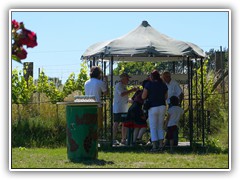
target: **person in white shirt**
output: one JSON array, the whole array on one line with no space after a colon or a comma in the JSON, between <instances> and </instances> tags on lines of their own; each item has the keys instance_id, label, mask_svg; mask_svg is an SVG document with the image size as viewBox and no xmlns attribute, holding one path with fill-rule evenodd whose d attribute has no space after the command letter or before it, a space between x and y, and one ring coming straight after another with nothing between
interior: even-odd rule
<instances>
[{"instance_id":1,"label":"person in white shirt","mask_svg":"<svg viewBox=\"0 0 240 180\"><path fill-rule=\"evenodd\" d=\"M139 88L132 88L131 90L127 90L127 85L129 81L129 78L132 78L126 73L124 73L120 75L120 80L115 86L114 96L113 107L114 122L113 125L113 145L119 145L119 142L116 140L117 130L120 122L124 123L123 122L126 117L128 110L128 99L129 99L128 95L133 92L134 92ZM127 129L122 124L122 137L121 142L122 144L126 144L126 137Z\"/></svg>"},{"instance_id":2,"label":"person in white shirt","mask_svg":"<svg viewBox=\"0 0 240 180\"><path fill-rule=\"evenodd\" d=\"M183 99L184 95L180 86L175 80L171 78L171 73L167 71L165 71L162 75L162 77L166 84L168 88L168 96L167 103L170 104L170 99L172 96L176 96L179 98L179 102L180 106Z\"/></svg>"},{"instance_id":3,"label":"person in white shirt","mask_svg":"<svg viewBox=\"0 0 240 180\"><path fill-rule=\"evenodd\" d=\"M87 81L86 81L84 86L85 90L85 95L94 95L96 99L96 101L100 103L98 109L98 127L100 133L103 127L103 112L101 98L102 94L104 95L108 95L107 77L104 77L104 81L101 80L102 76L102 70L97 66L93 66L90 70L90 79Z\"/></svg>"},{"instance_id":4,"label":"person in white shirt","mask_svg":"<svg viewBox=\"0 0 240 180\"><path fill-rule=\"evenodd\" d=\"M168 140L170 144L170 152L173 152L174 140L177 136L178 138L178 123L180 119L184 112L184 110L180 107L179 106L179 101L178 97L174 96L173 95L170 99L170 102L171 106L168 110L167 118L166 119L165 123L165 127L167 130L166 139L165 144Z\"/></svg>"}]
</instances>

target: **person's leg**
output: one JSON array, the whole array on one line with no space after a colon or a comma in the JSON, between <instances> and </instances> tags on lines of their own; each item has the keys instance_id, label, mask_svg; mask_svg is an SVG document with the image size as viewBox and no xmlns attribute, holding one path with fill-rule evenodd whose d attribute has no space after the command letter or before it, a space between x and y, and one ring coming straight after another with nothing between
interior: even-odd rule
<instances>
[{"instance_id":1,"label":"person's leg","mask_svg":"<svg viewBox=\"0 0 240 180\"><path fill-rule=\"evenodd\" d=\"M134 128L133 139L133 143L135 143L138 137L139 132L140 128Z\"/></svg>"},{"instance_id":2,"label":"person's leg","mask_svg":"<svg viewBox=\"0 0 240 180\"><path fill-rule=\"evenodd\" d=\"M149 124L151 137L152 145L153 145L151 150L152 152L156 152L158 148L158 134L157 129L158 113L158 109L157 107L153 107L149 109Z\"/></svg>"},{"instance_id":3,"label":"person's leg","mask_svg":"<svg viewBox=\"0 0 240 180\"><path fill-rule=\"evenodd\" d=\"M174 141L174 133L176 130L177 126L171 126L169 127L168 128L167 135L166 136L169 142L170 148L170 153L174 152L173 151Z\"/></svg>"},{"instance_id":4,"label":"person's leg","mask_svg":"<svg viewBox=\"0 0 240 180\"><path fill-rule=\"evenodd\" d=\"M124 144L126 143L126 138L128 129L126 126L125 128L122 122L122 132L121 130L122 136L121 143Z\"/></svg>"},{"instance_id":5,"label":"person's leg","mask_svg":"<svg viewBox=\"0 0 240 180\"><path fill-rule=\"evenodd\" d=\"M172 153L173 152L174 140L175 139L170 139L170 152Z\"/></svg>"},{"instance_id":6,"label":"person's leg","mask_svg":"<svg viewBox=\"0 0 240 180\"><path fill-rule=\"evenodd\" d=\"M152 141L156 141L158 140L157 131L157 124L158 116L157 118L158 113L158 109L155 107L153 107L149 109L149 125L150 129L151 141L154 142Z\"/></svg>"},{"instance_id":7,"label":"person's leg","mask_svg":"<svg viewBox=\"0 0 240 180\"><path fill-rule=\"evenodd\" d=\"M179 131L177 126L176 128L173 135L174 142L174 146L178 146L178 133Z\"/></svg>"},{"instance_id":8,"label":"person's leg","mask_svg":"<svg viewBox=\"0 0 240 180\"><path fill-rule=\"evenodd\" d=\"M119 123L118 122L114 122L113 125L113 140L116 140L116 137Z\"/></svg>"},{"instance_id":9,"label":"person's leg","mask_svg":"<svg viewBox=\"0 0 240 180\"><path fill-rule=\"evenodd\" d=\"M144 133L145 133L147 128L145 127L141 128L140 128L137 138L138 139L142 140L142 137Z\"/></svg>"},{"instance_id":10,"label":"person's leg","mask_svg":"<svg viewBox=\"0 0 240 180\"><path fill-rule=\"evenodd\" d=\"M157 125L157 132L159 143L159 147L161 148L163 147L163 143L165 131L164 130L164 121L166 110L166 106L161 106L159 107L158 108L158 113L157 118L158 116Z\"/></svg>"}]
</instances>

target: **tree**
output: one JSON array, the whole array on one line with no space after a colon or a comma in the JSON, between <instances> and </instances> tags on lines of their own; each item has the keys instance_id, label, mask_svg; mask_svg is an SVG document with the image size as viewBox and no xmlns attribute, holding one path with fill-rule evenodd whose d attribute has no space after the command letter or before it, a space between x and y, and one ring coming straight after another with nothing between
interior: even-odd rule
<instances>
[{"instance_id":1,"label":"tree","mask_svg":"<svg viewBox=\"0 0 240 180\"><path fill-rule=\"evenodd\" d=\"M32 95L36 89L36 87L34 84L33 79L30 75L28 82L28 84L25 79L17 69L14 69L12 72L12 103L19 104L28 104L29 100L31 99Z\"/></svg>"}]
</instances>

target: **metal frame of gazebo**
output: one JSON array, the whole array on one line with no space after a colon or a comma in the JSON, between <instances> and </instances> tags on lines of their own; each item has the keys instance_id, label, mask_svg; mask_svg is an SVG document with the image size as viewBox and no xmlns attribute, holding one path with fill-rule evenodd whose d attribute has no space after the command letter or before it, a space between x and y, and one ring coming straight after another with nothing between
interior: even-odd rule
<instances>
[{"instance_id":1,"label":"metal frame of gazebo","mask_svg":"<svg viewBox=\"0 0 240 180\"><path fill-rule=\"evenodd\" d=\"M194 81L193 77L195 72L193 70L194 62L194 60L196 65L197 63L197 59L195 58L185 57L181 57L181 61L186 62L187 66L187 71L188 81L187 85L188 89L188 118L189 132L189 136L190 146L192 146L194 141L194 133L193 122L194 118L193 113L194 109L193 108L193 100L200 101L200 110L196 110L198 114L196 118L200 119L201 134L202 144L204 147L205 143L206 134L205 130L206 122L204 111L204 92L203 71L203 58L200 58L199 63L200 61L201 78L200 76L201 81L199 83L198 81L199 77L196 76L196 84L200 83L201 85L201 90L196 89L196 92L198 92L201 94L200 99L194 98L193 89L193 81ZM112 56L111 55L110 60L106 60L106 57L102 56L101 58L97 57L93 57L87 60L91 63L89 63L89 67L94 66L101 64L101 67L105 76L107 71L107 67L109 68L110 84L109 102L110 106L111 137L110 142L112 142L112 138L113 114L113 89L114 85L113 78L113 71L114 57ZM104 120L105 134L107 130L106 107L105 105L104 112L104 116L105 118ZM103 101L105 101L109 99L105 96L102 97Z\"/></svg>"},{"instance_id":2,"label":"metal frame of gazebo","mask_svg":"<svg viewBox=\"0 0 240 180\"><path fill-rule=\"evenodd\" d=\"M112 134L113 134L112 130L113 124L113 85L114 87L113 80L113 66L114 62L125 61L138 61L143 62L148 61L152 62L179 61L187 62L188 90L188 114L189 136L190 146L192 146L194 142L194 133L193 122L194 118L193 109L193 99L194 101L193 92L193 74L194 76L193 67L193 62L200 62L201 76L201 83L200 81L201 86L200 95L201 93L200 99L196 99L200 101L200 116L196 117L199 119L200 117L201 127L202 145L205 146L205 136L206 138L205 127L206 125L204 111L204 93L203 70L203 65L204 57L193 52L191 52L195 50L196 46L190 43L189 44L193 50L189 51L189 54L185 53L185 55L178 55L158 54L154 54L156 48L147 47L148 52L144 54L138 55L126 55L112 54L109 51L109 47L105 46L101 52L94 53L90 55L82 56L82 58L90 62L90 67L93 66L98 65L98 62L101 62L104 75L106 75L107 63L109 67L110 83L110 95L109 102L110 100L111 135L111 140L110 138L111 144L113 139ZM147 25L151 26L145 21L143 21L143 26ZM106 107L105 109L105 116L106 118ZM105 118L105 127L107 122ZM102 99L106 100L106 96ZM198 81L198 78L195 79ZM196 50L199 51L199 49Z\"/></svg>"}]
</instances>

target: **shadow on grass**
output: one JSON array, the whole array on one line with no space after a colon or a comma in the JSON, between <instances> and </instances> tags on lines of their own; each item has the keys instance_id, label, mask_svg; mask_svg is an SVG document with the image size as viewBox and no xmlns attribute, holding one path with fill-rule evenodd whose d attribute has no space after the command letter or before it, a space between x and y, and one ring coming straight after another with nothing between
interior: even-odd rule
<instances>
[{"instance_id":1,"label":"shadow on grass","mask_svg":"<svg viewBox=\"0 0 240 180\"><path fill-rule=\"evenodd\" d=\"M81 159L83 160L71 161L71 163L80 163L86 165L90 165L88 166L93 165L101 166L110 165L114 164L114 162L112 161L108 161L97 159L92 160L94 159Z\"/></svg>"},{"instance_id":2,"label":"shadow on grass","mask_svg":"<svg viewBox=\"0 0 240 180\"><path fill-rule=\"evenodd\" d=\"M201 155L202 154L213 153L218 154L222 153L223 154L228 154L228 149L222 149L218 147L211 146L207 146L203 147L202 145L198 144L194 144L193 147L189 146L178 146L174 147L174 154L193 154L193 153ZM100 148L99 147L99 151L105 152L109 152L128 153L151 153L150 151L152 147L150 146L122 146L112 147L109 145L105 145ZM165 146L162 152L163 153L170 153L170 148L167 146L166 148Z\"/></svg>"}]
</instances>

